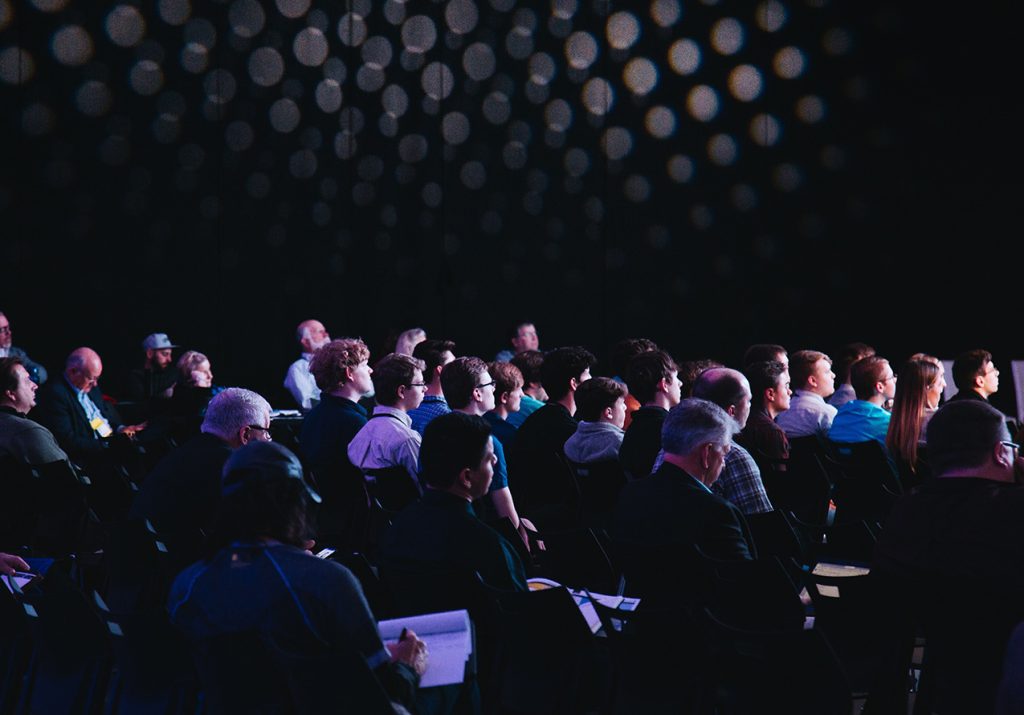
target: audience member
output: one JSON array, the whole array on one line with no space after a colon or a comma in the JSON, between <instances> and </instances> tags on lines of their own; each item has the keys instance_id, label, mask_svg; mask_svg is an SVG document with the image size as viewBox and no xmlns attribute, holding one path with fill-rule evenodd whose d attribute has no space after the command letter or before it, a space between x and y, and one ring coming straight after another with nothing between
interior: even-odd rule
<instances>
[{"instance_id":1,"label":"audience member","mask_svg":"<svg viewBox=\"0 0 1024 715\"><path fill-rule=\"evenodd\" d=\"M658 349L654 342L645 338L629 338L618 342L612 348L610 355L610 365L615 381L626 384L628 392L625 399L626 415L623 429L628 429L632 419L632 414L640 408L642 404L632 392L631 388L626 382L627 369L631 360L641 353L654 351Z\"/></svg>"},{"instance_id":2,"label":"audience member","mask_svg":"<svg viewBox=\"0 0 1024 715\"><path fill-rule=\"evenodd\" d=\"M302 348L302 356L290 365L287 371L284 384L302 410L307 411L311 409L315 401L320 399L320 391L311 372L310 365L313 355L322 347L331 341L330 335L322 323L314 318L302 322L297 326L296 337Z\"/></svg>"},{"instance_id":3,"label":"audience member","mask_svg":"<svg viewBox=\"0 0 1024 715\"><path fill-rule=\"evenodd\" d=\"M348 569L333 561L317 558L306 551L312 519L311 507L320 497L303 482L303 469L296 456L280 445L261 442L248 444L234 453L225 465L217 540L221 548L183 571L175 581L167 604L172 622L183 631L199 654L196 661L216 669L219 652L213 646L222 636L255 632L276 651L312 657L351 648L361 654L390 697L412 708L418 678L426 669L426 646L412 633L391 649L384 647L360 584Z\"/></svg>"},{"instance_id":4,"label":"audience member","mask_svg":"<svg viewBox=\"0 0 1024 715\"><path fill-rule=\"evenodd\" d=\"M426 385L423 376L424 362L408 355L393 353L381 359L372 370L377 404L371 417L349 443L347 453L352 464L364 472L395 467L404 468L418 485L419 457L421 437L412 427L408 412L419 406L422 401Z\"/></svg>"},{"instance_id":5,"label":"audience member","mask_svg":"<svg viewBox=\"0 0 1024 715\"><path fill-rule=\"evenodd\" d=\"M476 572L490 586L504 590L525 591L527 587L524 568L512 544L477 518L472 503L488 493L496 460L489 428L483 418L456 412L433 419L426 429L421 452L422 476L427 486L424 497L401 512L384 535L380 546L381 570L405 573L427 573L460 570L470 573Z\"/></svg>"},{"instance_id":6,"label":"audience member","mask_svg":"<svg viewBox=\"0 0 1024 715\"><path fill-rule=\"evenodd\" d=\"M724 457L724 468L712 487L714 493L730 501L744 514L751 514L769 512L773 509L764 487L758 466L749 453L740 444L734 444ZM746 426L751 407L751 390L747 379L738 371L728 368L711 368L698 377L693 390L694 397L710 401L722 408L736 423L738 433Z\"/></svg>"},{"instance_id":7,"label":"audience member","mask_svg":"<svg viewBox=\"0 0 1024 715\"><path fill-rule=\"evenodd\" d=\"M610 378L595 377L581 384L576 393L578 423L576 431L565 443L563 450L568 460L580 464L587 464L618 459L624 435L623 426L626 412L625 399L628 393L625 385Z\"/></svg>"},{"instance_id":8,"label":"audience member","mask_svg":"<svg viewBox=\"0 0 1024 715\"><path fill-rule=\"evenodd\" d=\"M681 382L681 394L682 398L687 398L692 397L693 386L699 376L708 369L724 367L723 364L711 359L701 359L683 362L679 366L678 376Z\"/></svg>"},{"instance_id":9,"label":"audience member","mask_svg":"<svg viewBox=\"0 0 1024 715\"><path fill-rule=\"evenodd\" d=\"M919 448L924 445L927 423L937 409L938 398L945 384L942 365L937 359L910 359L902 368L893 401L893 406L885 442L890 455L911 474L918 474Z\"/></svg>"},{"instance_id":10,"label":"audience member","mask_svg":"<svg viewBox=\"0 0 1024 715\"><path fill-rule=\"evenodd\" d=\"M826 399L833 394L836 375L831 369L832 361L826 354L812 350L800 350L790 356L789 370L793 392L789 409L779 414L775 423L783 429L789 439L808 436L826 437L837 412L837 408L827 403Z\"/></svg>"},{"instance_id":11,"label":"audience member","mask_svg":"<svg viewBox=\"0 0 1024 715\"><path fill-rule=\"evenodd\" d=\"M440 376L443 368L454 360L455 343L449 340L426 339L415 346L412 356L424 362L424 380L427 384L425 396L420 406L409 412L413 428L422 436L427 424L436 417L451 411L446 401L441 383Z\"/></svg>"},{"instance_id":12,"label":"audience member","mask_svg":"<svg viewBox=\"0 0 1024 715\"><path fill-rule=\"evenodd\" d=\"M115 407L104 399L98 383L103 371L102 361L97 353L89 348L83 347L73 351L67 358L63 379L50 382L43 390L35 419L48 428L71 459L77 463L101 460L117 436L132 438L145 428L145 424L135 425L123 425Z\"/></svg>"},{"instance_id":13,"label":"audience member","mask_svg":"<svg viewBox=\"0 0 1024 715\"><path fill-rule=\"evenodd\" d=\"M493 436L500 440L504 448L511 448L517 432L517 428L508 422L509 417L519 411L522 399L524 395L523 390L524 380L522 374L513 363L492 362L488 366L488 371L495 383L495 408L483 415L492 429Z\"/></svg>"},{"instance_id":14,"label":"audience member","mask_svg":"<svg viewBox=\"0 0 1024 715\"><path fill-rule=\"evenodd\" d=\"M394 352L398 354L413 356L415 347L427 339L426 333L422 328L416 327L404 331L398 335Z\"/></svg>"},{"instance_id":15,"label":"audience member","mask_svg":"<svg viewBox=\"0 0 1024 715\"><path fill-rule=\"evenodd\" d=\"M169 426L169 433L174 440L181 443L198 433L208 404L213 396L213 376L210 362L206 355L196 351L186 351L179 359L177 363L178 378L171 398L162 417L167 419Z\"/></svg>"},{"instance_id":16,"label":"audience member","mask_svg":"<svg viewBox=\"0 0 1024 715\"><path fill-rule=\"evenodd\" d=\"M748 364L743 371L750 383L752 395L751 412L746 426L736 440L753 454L773 462L778 462L789 458L789 443L785 432L776 424L775 418L789 408L792 394L789 372L784 364L774 360Z\"/></svg>"},{"instance_id":17,"label":"audience member","mask_svg":"<svg viewBox=\"0 0 1024 715\"><path fill-rule=\"evenodd\" d=\"M981 349L967 351L957 356L952 369L954 382L959 390L950 400L977 400L988 401L990 396L998 391L1000 371L993 365L991 352Z\"/></svg>"},{"instance_id":18,"label":"audience member","mask_svg":"<svg viewBox=\"0 0 1024 715\"><path fill-rule=\"evenodd\" d=\"M29 374L32 381L41 386L45 383L48 378L47 370L42 365L31 360L23 349L13 346L12 341L13 335L9 321L4 313L0 311L0 358L13 357L19 358Z\"/></svg>"},{"instance_id":19,"label":"audience member","mask_svg":"<svg viewBox=\"0 0 1024 715\"><path fill-rule=\"evenodd\" d=\"M35 397L38 386L30 379L30 375L19 357L0 358L0 457L10 457L22 464L37 465L67 460L67 456L57 443L51 432L26 416L36 403Z\"/></svg>"},{"instance_id":20,"label":"audience member","mask_svg":"<svg viewBox=\"0 0 1024 715\"><path fill-rule=\"evenodd\" d=\"M524 322L516 325L512 330L510 339L513 349L512 351L506 350L501 350L495 358L496 362L509 362L514 356L526 351L535 351L539 349L539 338L535 326L529 322Z\"/></svg>"},{"instance_id":21,"label":"audience member","mask_svg":"<svg viewBox=\"0 0 1024 715\"><path fill-rule=\"evenodd\" d=\"M632 422L626 430L618 457L629 477L636 479L650 474L661 447L661 436L662 426L669 410L680 402L682 386L677 365L668 353L658 350L640 354L630 361L627 371L627 380L633 393L643 406L634 413Z\"/></svg>"},{"instance_id":22,"label":"audience member","mask_svg":"<svg viewBox=\"0 0 1024 715\"><path fill-rule=\"evenodd\" d=\"M783 346L775 344L753 344L747 348L742 359L743 371L746 372L747 366L757 363L771 361L781 362L788 371L789 365L789 359L787 351Z\"/></svg>"},{"instance_id":23,"label":"audience member","mask_svg":"<svg viewBox=\"0 0 1024 715\"><path fill-rule=\"evenodd\" d=\"M153 333L146 337L142 343L145 359L142 367L133 369L129 374L126 393L129 400L146 404L146 415L149 416L160 411L155 403L171 399L179 375L172 365L173 359L173 350L181 346L172 344L166 333Z\"/></svg>"},{"instance_id":24,"label":"audience member","mask_svg":"<svg viewBox=\"0 0 1024 715\"><path fill-rule=\"evenodd\" d=\"M882 405L895 396L897 378L888 361L876 355L859 360L851 367L851 379L857 398L840 407L827 436L832 442L853 443L875 440L885 445L891 415Z\"/></svg>"},{"instance_id":25,"label":"audience member","mask_svg":"<svg viewBox=\"0 0 1024 715\"><path fill-rule=\"evenodd\" d=\"M839 386L828 399L828 403L837 409L842 405L856 398L855 391L850 381L850 372L852 365L862 358L874 356L876 352L873 347L859 342L845 344L840 350L835 364L836 376Z\"/></svg>"},{"instance_id":26,"label":"audience member","mask_svg":"<svg viewBox=\"0 0 1024 715\"><path fill-rule=\"evenodd\" d=\"M690 398L682 401L670 411L664 422L662 440L665 454L663 462L654 474L629 482L622 492L614 514L612 537L618 543L650 548L696 545L707 555L719 559L750 559L756 556L754 542L742 513L733 503L713 493L712 488L722 471L737 428L736 420L717 405L702 399Z\"/></svg>"},{"instance_id":27,"label":"audience member","mask_svg":"<svg viewBox=\"0 0 1024 715\"><path fill-rule=\"evenodd\" d=\"M510 425L518 429L527 418L547 402L548 396L541 382L541 372L545 356L538 350L528 350L515 355L510 362L519 369L523 376L523 394L519 410L510 414L507 419Z\"/></svg>"},{"instance_id":28,"label":"audience member","mask_svg":"<svg viewBox=\"0 0 1024 715\"><path fill-rule=\"evenodd\" d=\"M904 609L911 618L923 613L932 688L931 712L954 713L991 712L1005 646L1011 630L1024 616L1024 489L1020 485L1019 447L1011 441L1002 413L981 400L963 400L945 405L933 416L927 431L929 461L935 477L897 501L880 535L871 569L873 577L884 579L891 607Z\"/></svg>"}]
</instances>

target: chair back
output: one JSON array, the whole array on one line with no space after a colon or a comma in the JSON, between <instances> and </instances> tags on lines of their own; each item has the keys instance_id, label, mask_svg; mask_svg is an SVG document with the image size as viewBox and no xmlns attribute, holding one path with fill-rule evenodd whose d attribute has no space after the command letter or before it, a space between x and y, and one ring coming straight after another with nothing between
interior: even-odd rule
<instances>
[{"instance_id":1,"label":"chair back","mask_svg":"<svg viewBox=\"0 0 1024 715\"><path fill-rule=\"evenodd\" d=\"M419 500L422 496L422 488L416 478L411 475L403 466L392 466L387 468L365 470L366 486L369 494L386 512L397 513L409 505Z\"/></svg>"},{"instance_id":2,"label":"chair back","mask_svg":"<svg viewBox=\"0 0 1024 715\"><path fill-rule=\"evenodd\" d=\"M608 460L583 464L567 461L579 490L583 524L587 526L607 527L611 514L616 504L620 493L626 482L625 470L618 460Z\"/></svg>"},{"instance_id":3,"label":"chair back","mask_svg":"<svg viewBox=\"0 0 1024 715\"><path fill-rule=\"evenodd\" d=\"M836 460L841 470L841 478L837 479L835 487L836 518L845 521L869 520L883 523L896 499L903 491L898 475L884 447L874 439L865 442L851 443L833 442Z\"/></svg>"}]
</instances>

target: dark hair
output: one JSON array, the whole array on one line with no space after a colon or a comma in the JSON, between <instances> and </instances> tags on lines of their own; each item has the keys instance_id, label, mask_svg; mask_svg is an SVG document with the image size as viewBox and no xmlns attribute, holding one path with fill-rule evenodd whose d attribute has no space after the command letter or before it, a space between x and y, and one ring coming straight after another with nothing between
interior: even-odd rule
<instances>
[{"instance_id":1,"label":"dark hair","mask_svg":"<svg viewBox=\"0 0 1024 715\"><path fill-rule=\"evenodd\" d=\"M544 360L544 355L540 351L534 350L529 350L517 354L509 361L518 368L523 376L524 384L539 383L541 380L541 371Z\"/></svg>"},{"instance_id":2,"label":"dark hair","mask_svg":"<svg viewBox=\"0 0 1024 715\"><path fill-rule=\"evenodd\" d=\"M742 364L744 368L755 363L774 361L778 361L779 354L787 354L786 350L783 346L774 344L753 344L747 348L742 359Z\"/></svg>"},{"instance_id":3,"label":"dark hair","mask_svg":"<svg viewBox=\"0 0 1024 715\"><path fill-rule=\"evenodd\" d=\"M780 377L787 372L787 367L779 361L771 360L755 362L747 365L743 371L750 384L752 395L752 407L759 409L763 408L765 404L765 392L769 389L777 389Z\"/></svg>"},{"instance_id":4,"label":"dark hair","mask_svg":"<svg viewBox=\"0 0 1024 715\"><path fill-rule=\"evenodd\" d=\"M678 372L679 368L667 352L658 350L637 354L629 363L627 370L626 379L629 390L642 405L654 399L659 382L663 379L669 380L674 372Z\"/></svg>"},{"instance_id":5,"label":"dark hair","mask_svg":"<svg viewBox=\"0 0 1024 715\"><path fill-rule=\"evenodd\" d=\"M423 361L425 365L423 370L425 382L432 384L435 378L436 367L443 365L443 353L450 352L454 353L456 345L453 341L441 339L427 339L417 344L413 350L413 356Z\"/></svg>"},{"instance_id":6,"label":"dark hair","mask_svg":"<svg viewBox=\"0 0 1024 715\"><path fill-rule=\"evenodd\" d=\"M737 371L726 368L712 368L703 372L694 383L693 392L693 397L707 400L725 409L739 404L745 395L742 374Z\"/></svg>"},{"instance_id":7,"label":"dark hair","mask_svg":"<svg viewBox=\"0 0 1024 715\"><path fill-rule=\"evenodd\" d=\"M416 370L423 370L424 364L422 360L403 354L391 353L379 360L374 367L372 377L377 403L387 406L393 406L398 400L398 389L402 386L408 386L412 381Z\"/></svg>"},{"instance_id":8,"label":"dark hair","mask_svg":"<svg viewBox=\"0 0 1024 715\"><path fill-rule=\"evenodd\" d=\"M14 368L18 365L24 366L23 361L17 357L9 357L0 359L0 396L8 391L17 391L19 381Z\"/></svg>"},{"instance_id":9,"label":"dark hair","mask_svg":"<svg viewBox=\"0 0 1024 715\"><path fill-rule=\"evenodd\" d=\"M421 472L420 477L429 485L438 489L448 489L454 484L457 476L466 467L477 469L483 460L491 430L486 420L480 417L457 412L451 412L432 419L425 429L419 455Z\"/></svg>"},{"instance_id":10,"label":"dark hair","mask_svg":"<svg viewBox=\"0 0 1024 715\"><path fill-rule=\"evenodd\" d=\"M692 396L693 388L696 381L700 375L708 369L724 367L721 363L711 359L698 359L700 360L686 361L680 364L679 369L679 376L681 383L681 394L684 399Z\"/></svg>"},{"instance_id":11,"label":"dark hair","mask_svg":"<svg viewBox=\"0 0 1024 715\"><path fill-rule=\"evenodd\" d=\"M961 400L948 403L939 409L929 422L927 428L928 461L933 473L938 476L955 469L976 467L984 464L988 453L996 443L1009 438L1004 415L986 402L975 400Z\"/></svg>"},{"instance_id":12,"label":"dark hair","mask_svg":"<svg viewBox=\"0 0 1024 715\"><path fill-rule=\"evenodd\" d=\"M495 383L495 389L496 401L500 403L501 395L505 393L511 393L518 387L523 387L524 383L522 374L516 366L507 362L493 362L488 364L488 371L492 379Z\"/></svg>"},{"instance_id":13,"label":"dark hair","mask_svg":"<svg viewBox=\"0 0 1024 715\"><path fill-rule=\"evenodd\" d=\"M855 363L851 368L850 380L856 394L857 399L866 400L877 394L876 385L882 378L889 360L875 355L863 358Z\"/></svg>"},{"instance_id":14,"label":"dark hair","mask_svg":"<svg viewBox=\"0 0 1024 715\"><path fill-rule=\"evenodd\" d=\"M799 350L789 356L789 370L791 378L791 384L797 389L802 389L814 372L814 366L819 360L824 359L832 365L832 359L824 353L814 350Z\"/></svg>"},{"instance_id":15,"label":"dark hair","mask_svg":"<svg viewBox=\"0 0 1024 715\"><path fill-rule=\"evenodd\" d=\"M580 420L591 422L599 421L602 414L606 408L612 407L619 398L625 398L627 391L626 386L608 377L595 377L582 383L575 394L577 410L576 415Z\"/></svg>"},{"instance_id":16,"label":"dark hair","mask_svg":"<svg viewBox=\"0 0 1024 715\"><path fill-rule=\"evenodd\" d=\"M975 377L982 375L986 364L992 361L991 353L983 349L975 349L960 354L956 357L952 369L952 373L955 385L961 391L973 389Z\"/></svg>"},{"instance_id":17,"label":"dark hair","mask_svg":"<svg viewBox=\"0 0 1024 715\"><path fill-rule=\"evenodd\" d=\"M840 384L847 383L850 379L850 371L853 364L866 357L874 356L876 352L874 348L864 343L858 342L853 342L842 346L838 352L834 366L834 371Z\"/></svg>"},{"instance_id":18,"label":"dark hair","mask_svg":"<svg viewBox=\"0 0 1024 715\"><path fill-rule=\"evenodd\" d=\"M331 341L317 350L310 362L309 368L315 379L317 385L323 392L329 392L346 383L347 381L346 369L355 367L365 360L369 359L370 351L362 340L357 338L343 338Z\"/></svg>"},{"instance_id":19,"label":"dark hair","mask_svg":"<svg viewBox=\"0 0 1024 715\"><path fill-rule=\"evenodd\" d=\"M565 397L570 391L570 379L579 378L582 373L596 365L597 361L594 355L581 346L558 348L546 354L541 371L541 382L551 401L556 401Z\"/></svg>"},{"instance_id":20,"label":"dark hair","mask_svg":"<svg viewBox=\"0 0 1024 715\"><path fill-rule=\"evenodd\" d=\"M625 379L628 366L631 360L641 354L657 350L657 345L651 340L644 338L629 338L620 341L613 346L610 353L610 367L614 375Z\"/></svg>"},{"instance_id":21,"label":"dark hair","mask_svg":"<svg viewBox=\"0 0 1024 715\"><path fill-rule=\"evenodd\" d=\"M463 409L471 402L473 391L478 384L478 380L481 374L487 371L487 364L478 357L460 357L444 367L441 374L441 383L445 398L450 407L454 409Z\"/></svg>"}]
</instances>

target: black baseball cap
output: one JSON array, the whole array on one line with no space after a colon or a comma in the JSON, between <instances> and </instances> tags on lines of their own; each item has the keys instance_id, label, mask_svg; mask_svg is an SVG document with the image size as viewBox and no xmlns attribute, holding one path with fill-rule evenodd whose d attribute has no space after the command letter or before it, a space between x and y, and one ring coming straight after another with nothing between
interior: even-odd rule
<instances>
[{"instance_id":1,"label":"black baseball cap","mask_svg":"<svg viewBox=\"0 0 1024 715\"><path fill-rule=\"evenodd\" d=\"M236 492L249 484L259 482L268 483L279 480L296 479L302 483L312 501L318 504L322 502L321 496L305 481L302 465L295 454L277 442L251 441L234 452L225 463L222 482L222 495L226 496Z\"/></svg>"}]
</instances>

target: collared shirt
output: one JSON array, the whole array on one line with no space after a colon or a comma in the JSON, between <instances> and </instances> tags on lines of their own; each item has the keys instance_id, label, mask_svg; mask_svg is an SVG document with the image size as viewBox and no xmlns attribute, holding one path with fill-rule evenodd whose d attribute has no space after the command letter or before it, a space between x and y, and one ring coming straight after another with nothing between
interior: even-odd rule
<instances>
[{"instance_id":1,"label":"collared shirt","mask_svg":"<svg viewBox=\"0 0 1024 715\"><path fill-rule=\"evenodd\" d=\"M854 400L842 406L832 423L828 438L833 441L850 443L863 442L874 439L884 445L891 416L889 412L874 404L863 400Z\"/></svg>"},{"instance_id":2,"label":"collared shirt","mask_svg":"<svg viewBox=\"0 0 1024 715\"><path fill-rule=\"evenodd\" d=\"M730 501L744 514L753 514L773 511L773 507L766 493L758 466L746 449L734 442L730 450L725 457L723 470L719 478L712 486L712 492Z\"/></svg>"},{"instance_id":3,"label":"collared shirt","mask_svg":"<svg viewBox=\"0 0 1024 715\"><path fill-rule=\"evenodd\" d=\"M108 437L113 430L109 422L89 396L89 392L78 388L69 381L67 381L69 386L76 396L78 401L85 411L86 421L92 426L94 438L100 438L100 430L95 426L93 426L94 420L99 419L101 426L105 426L104 432L106 432Z\"/></svg>"},{"instance_id":4,"label":"collared shirt","mask_svg":"<svg viewBox=\"0 0 1024 715\"><path fill-rule=\"evenodd\" d=\"M611 423L581 421L578 425L575 433L565 442L564 449L565 456L572 462L583 464L617 459L624 435L624 430Z\"/></svg>"},{"instance_id":5,"label":"collared shirt","mask_svg":"<svg viewBox=\"0 0 1024 715\"><path fill-rule=\"evenodd\" d=\"M829 398L827 402L834 407L838 408L850 401L856 399L856 394L854 389L850 383L843 383L837 387L833 395Z\"/></svg>"},{"instance_id":6,"label":"collared shirt","mask_svg":"<svg viewBox=\"0 0 1024 715\"><path fill-rule=\"evenodd\" d=\"M288 369L283 385L288 389L302 410L309 410L313 407L312 400L320 400L320 391L309 369L309 365L313 354L304 352L301 358L292 363Z\"/></svg>"},{"instance_id":7,"label":"collared shirt","mask_svg":"<svg viewBox=\"0 0 1024 715\"><path fill-rule=\"evenodd\" d=\"M408 412L411 422L412 428L422 436L427 425L435 418L444 414L452 412L443 396L425 395L419 407Z\"/></svg>"},{"instance_id":8,"label":"collared shirt","mask_svg":"<svg viewBox=\"0 0 1024 715\"><path fill-rule=\"evenodd\" d=\"M379 405L374 408L373 415L351 441L348 447L347 453L352 464L362 470L379 469L395 466L403 466L414 478L418 473L418 462L421 437L411 426L411 420L407 412L391 407Z\"/></svg>"},{"instance_id":9,"label":"collared shirt","mask_svg":"<svg viewBox=\"0 0 1024 715\"><path fill-rule=\"evenodd\" d=\"M837 413L837 409L825 402L823 398L815 393L803 390L796 390L791 399L790 408L779 415L776 419L776 424L784 430L788 438L816 435L827 436L830 426Z\"/></svg>"},{"instance_id":10,"label":"collared shirt","mask_svg":"<svg viewBox=\"0 0 1024 715\"><path fill-rule=\"evenodd\" d=\"M516 412L510 413L506 421L513 427L517 429L521 426L530 415L545 404L545 403L536 399L529 395L524 394L520 403L520 409Z\"/></svg>"}]
</instances>

